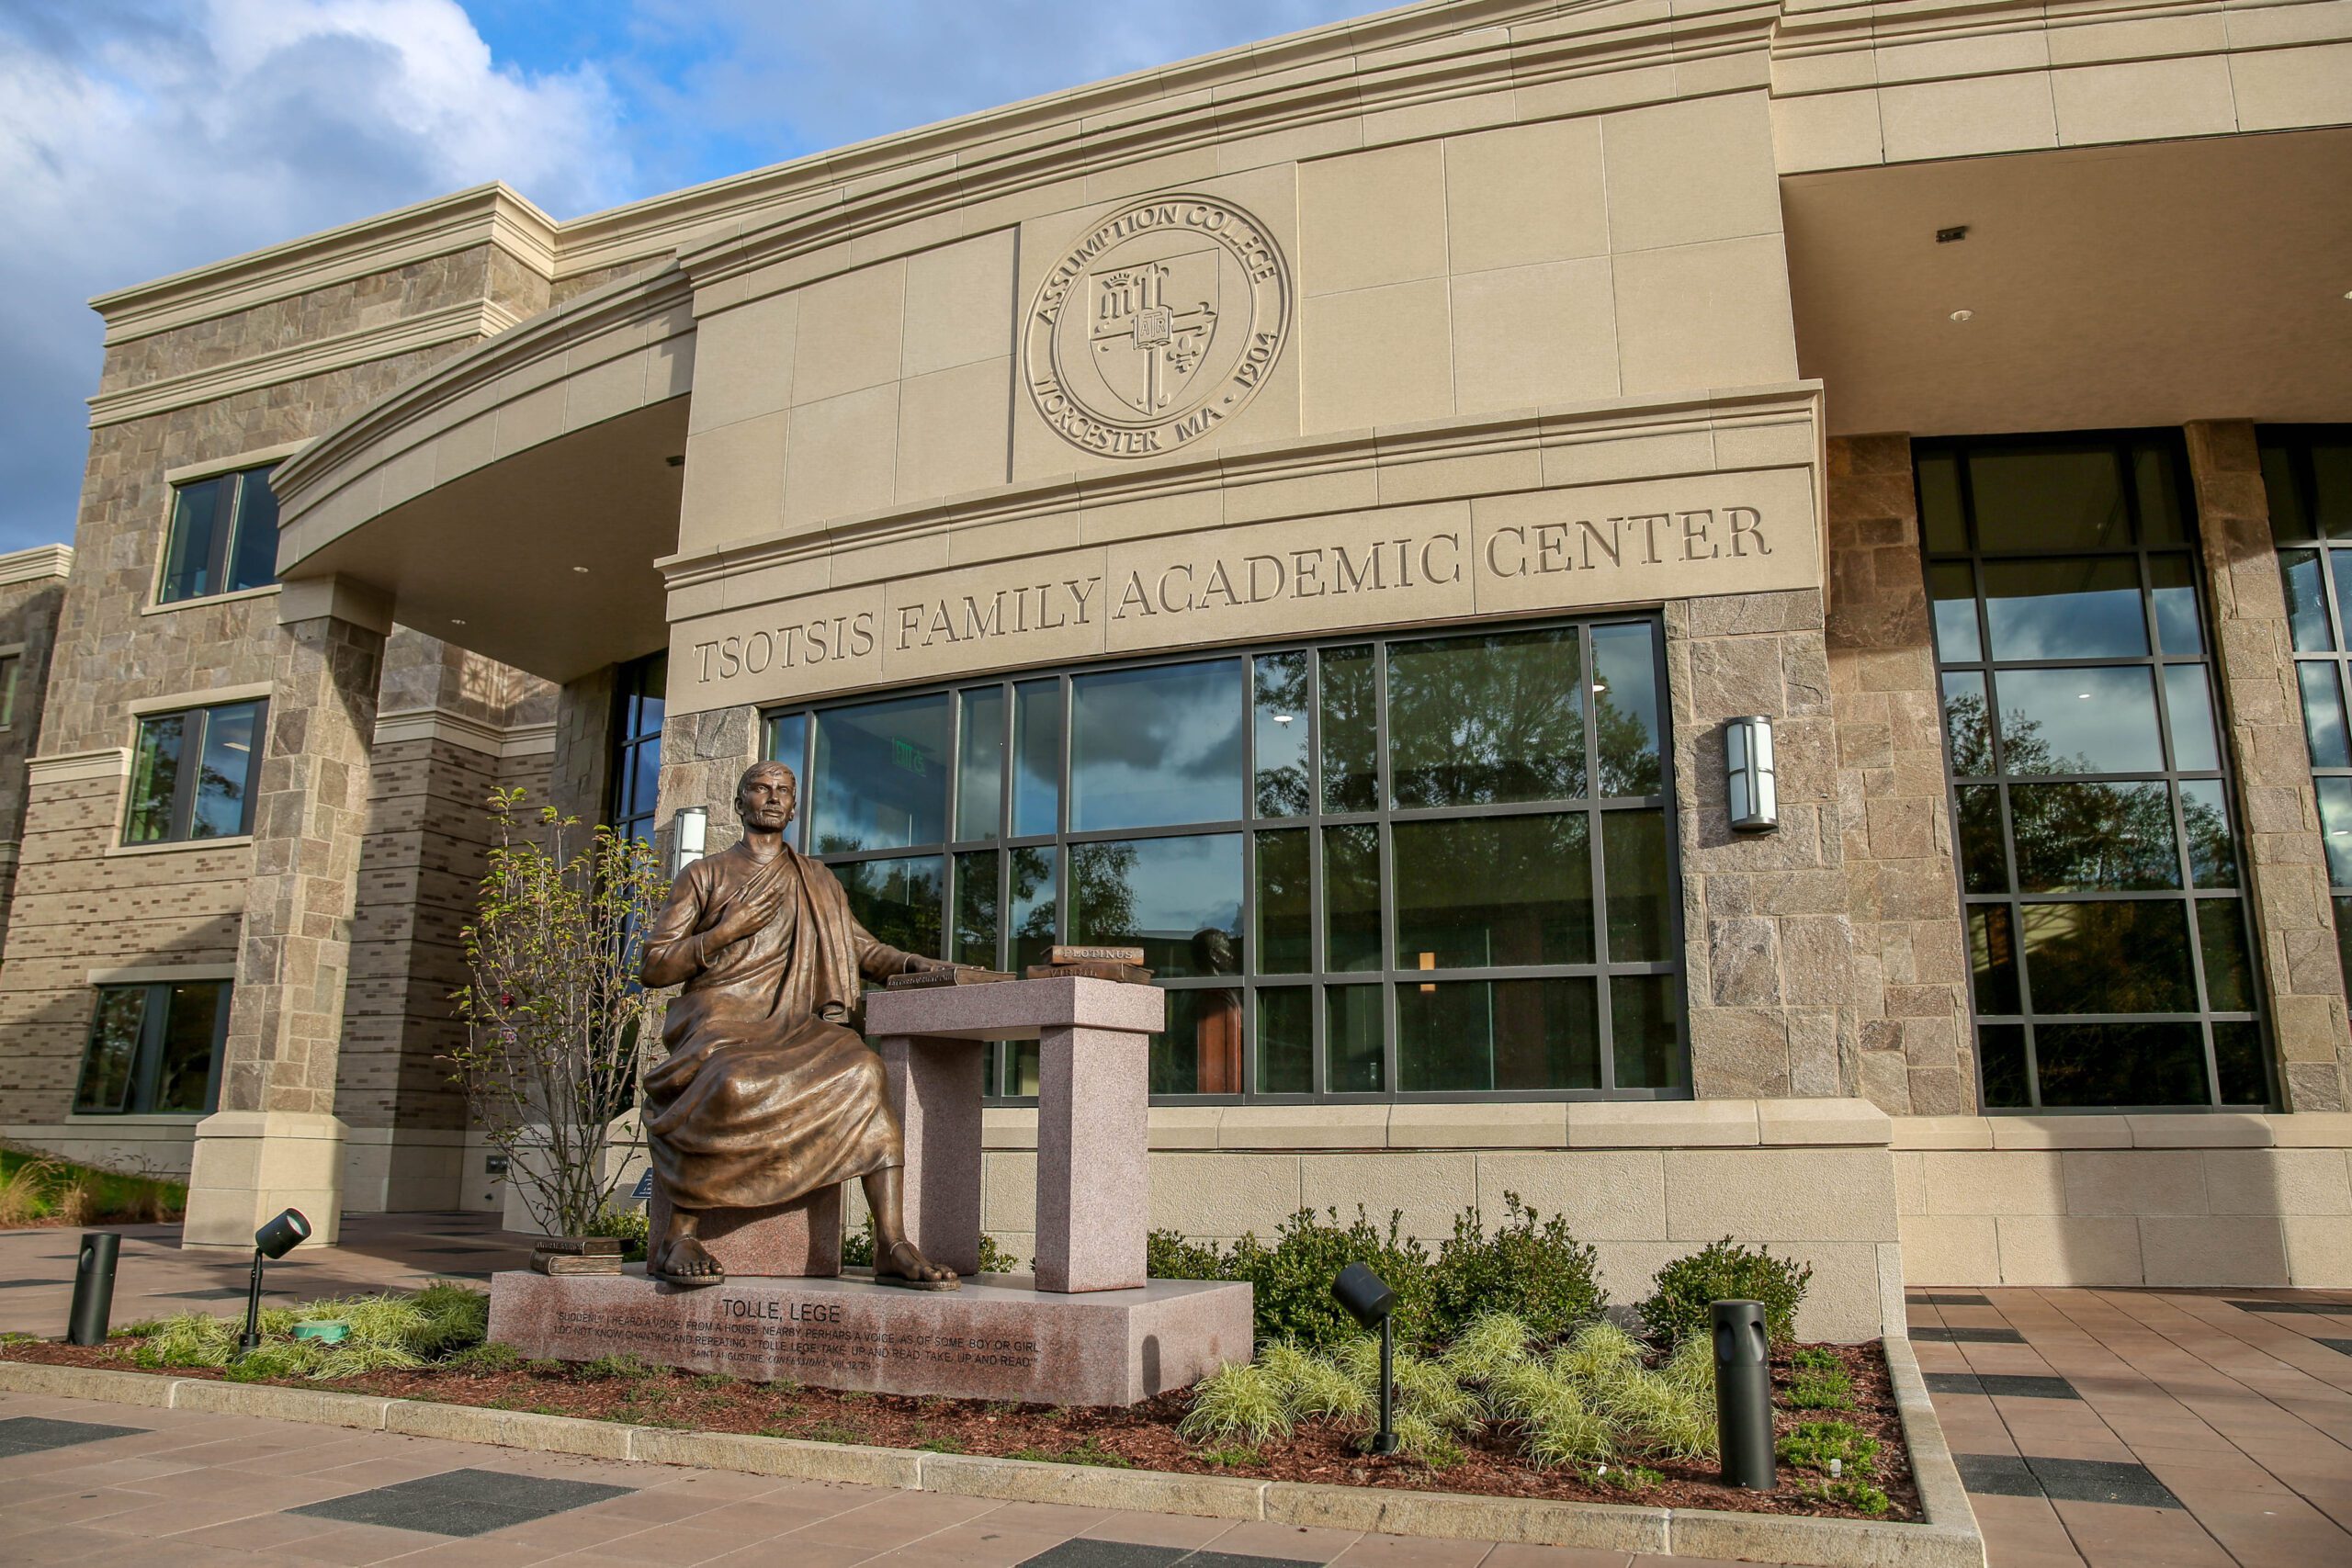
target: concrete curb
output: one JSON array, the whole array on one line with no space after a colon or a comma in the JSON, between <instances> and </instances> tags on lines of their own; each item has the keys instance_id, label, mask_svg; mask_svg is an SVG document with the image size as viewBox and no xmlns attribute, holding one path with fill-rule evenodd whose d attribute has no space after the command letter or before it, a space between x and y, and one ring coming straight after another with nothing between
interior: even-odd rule
<instances>
[{"instance_id":1,"label":"concrete curb","mask_svg":"<svg viewBox=\"0 0 2352 1568\"><path fill-rule=\"evenodd\" d=\"M1888 1338L1884 1351L1927 1519L1906 1524L1300 1483L1075 1465L620 1425L596 1420L294 1388L0 1360L0 1390L156 1407L193 1409L545 1451L969 1496L1325 1527L1401 1535L1586 1548L1611 1551L1759 1560L1814 1568L1985 1568L1984 1543L1906 1339Z\"/></svg>"}]
</instances>

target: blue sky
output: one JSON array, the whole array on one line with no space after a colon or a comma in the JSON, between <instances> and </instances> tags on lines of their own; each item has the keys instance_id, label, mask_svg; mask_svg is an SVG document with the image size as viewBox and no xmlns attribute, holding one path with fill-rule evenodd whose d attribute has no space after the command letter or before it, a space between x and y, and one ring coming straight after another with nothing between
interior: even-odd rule
<instances>
[{"instance_id":1,"label":"blue sky","mask_svg":"<svg viewBox=\"0 0 2352 1568\"><path fill-rule=\"evenodd\" d=\"M857 140L1375 9L1373 0L1193 0L1164 5L1076 0L0 0L0 188L9 216L0 238L0 551L72 539L88 439L84 399L96 388L101 329L86 298L495 177L562 219Z\"/></svg>"}]
</instances>

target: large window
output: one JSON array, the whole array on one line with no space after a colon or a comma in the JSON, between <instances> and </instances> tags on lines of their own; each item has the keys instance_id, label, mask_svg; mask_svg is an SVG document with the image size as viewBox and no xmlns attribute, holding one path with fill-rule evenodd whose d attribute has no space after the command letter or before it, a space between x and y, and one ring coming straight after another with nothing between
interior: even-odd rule
<instances>
[{"instance_id":1,"label":"large window","mask_svg":"<svg viewBox=\"0 0 2352 1568\"><path fill-rule=\"evenodd\" d=\"M805 846L836 869L863 922L896 946L1016 970L1058 942L1139 945L1169 997L1170 1028L1152 1042L1152 1089L1158 1095L1237 1098L1663 1095L1687 1084L1661 640L1652 620L1621 619L1453 636L1360 640L1025 677L769 716L768 752L801 773ZM1016 1098L1035 1092L1035 1043L1007 1043L991 1066L991 1092Z\"/></svg>"},{"instance_id":2,"label":"large window","mask_svg":"<svg viewBox=\"0 0 2352 1568\"><path fill-rule=\"evenodd\" d=\"M2211 669L2184 450L2173 433L1917 443L1915 457L1945 717L1960 874L1967 922L1984 1103L1991 1110L2257 1105L2270 1101L2267 1056Z\"/></svg>"},{"instance_id":3,"label":"large window","mask_svg":"<svg viewBox=\"0 0 2352 1568\"><path fill-rule=\"evenodd\" d=\"M666 685L666 653L659 653L618 666L612 748L609 820L617 833L652 841L656 815Z\"/></svg>"},{"instance_id":4,"label":"large window","mask_svg":"<svg viewBox=\"0 0 2352 1568\"><path fill-rule=\"evenodd\" d=\"M2267 427L2259 431L2261 462L2273 532L2278 542L2295 663L2334 905L2337 939L2347 983L2352 985L2352 737L2346 724L2346 682L2352 645L2346 633L2352 612L2352 425Z\"/></svg>"},{"instance_id":5,"label":"large window","mask_svg":"<svg viewBox=\"0 0 2352 1568\"><path fill-rule=\"evenodd\" d=\"M209 1113L217 1107L221 1046L229 1016L230 981L220 979L97 987L91 1028L74 1104L74 1113Z\"/></svg>"},{"instance_id":6,"label":"large window","mask_svg":"<svg viewBox=\"0 0 2352 1568\"><path fill-rule=\"evenodd\" d=\"M268 482L271 468L263 467L208 478L175 487L172 515L157 602L166 604L263 587L274 583L278 510Z\"/></svg>"},{"instance_id":7,"label":"large window","mask_svg":"<svg viewBox=\"0 0 2352 1568\"><path fill-rule=\"evenodd\" d=\"M137 845L236 836L251 833L254 794L250 786L255 754L266 733L266 702L258 700L143 716L140 720L125 818L124 843Z\"/></svg>"}]
</instances>

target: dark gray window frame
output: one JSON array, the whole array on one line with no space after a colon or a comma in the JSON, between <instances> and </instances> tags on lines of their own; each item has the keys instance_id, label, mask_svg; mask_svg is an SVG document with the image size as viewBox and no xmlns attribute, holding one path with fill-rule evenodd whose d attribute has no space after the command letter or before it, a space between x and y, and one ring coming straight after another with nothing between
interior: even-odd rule
<instances>
[{"instance_id":1,"label":"dark gray window frame","mask_svg":"<svg viewBox=\"0 0 2352 1568\"><path fill-rule=\"evenodd\" d=\"M102 984L92 987L92 1008L70 1113L76 1116L149 1115L208 1116L217 1110L225 1055L225 1041L233 997L233 982L228 978L206 976L120 984ZM152 1105L162 1070L164 1040L168 1027L173 988L187 984L212 984L220 987L220 998L216 1008L204 1105L200 1111L157 1111ZM107 992L145 991L139 1042L121 1107L89 1107L83 1102L84 1089Z\"/></svg>"},{"instance_id":2,"label":"dark gray window frame","mask_svg":"<svg viewBox=\"0 0 2352 1568\"><path fill-rule=\"evenodd\" d=\"M2023 910L2036 905L2171 900L2190 907L2188 946L2199 1009L2168 1013L2036 1013L2022 947L2017 953L2019 1012L1986 1015L1977 1010L1973 962L1969 964L1968 1004L1981 1114L2047 1115L2267 1110L2278 1106L2278 1064L2267 1010L2211 1010L2198 923L2207 901L2234 901L2252 968L2248 979L2257 1003L2265 998L2258 932L2251 922L2242 811L2230 757L2225 695L2213 660L2218 629L2199 547L2199 527L2185 443L2177 429L2085 431L1915 440L1913 446L1915 482L1952 838L1955 886L1962 906L1963 954L1973 954L1973 909L2006 906L2014 942L2023 929ZM2121 495L2130 513L2132 543L2102 549L2067 545L2039 552L1982 550L1967 462L1955 466L1967 545L1965 551L1937 549L1927 539L1927 499L1917 478L1923 457L1982 447L2065 446L2109 443L2118 448ZM2179 887L2143 891L2025 893L2016 886L2017 849L2010 792L2017 783L2153 783L2165 784L2171 807ZM2137 771L2011 776L2005 771L1997 693L2000 671L2139 667L2150 671L2165 767ZM1983 587L1984 562L2036 558L2121 558L2135 562L2149 651L2144 657L1996 660ZM2209 1096L2208 1102L2044 1107L2035 1043L2038 1025L2193 1022L2199 1030ZM2237 886L2228 890L2196 886L2180 784L2218 780L2227 813ZM2130 444L2152 439L2171 446L2186 544L2152 546L2144 542L2140 498L2128 457ZM2168 664L2202 667L2216 734L2217 769L2178 769L2164 670ZM1959 789L1971 784L1996 787L2009 887L2000 893L1968 891ZM1993 773L1961 775L1956 770L1943 694L1944 678L1951 673L1975 673L1984 680ZM2201 624L2200 651L2194 656L2166 653L2159 640L2149 557L2161 555L2186 558ZM1947 661L1934 641L1935 568L1951 563L1967 566L1974 593L1978 658ZM2222 1102L2212 1024L2250 1021L2257 1027L2266 1097L2262 1103ZM2018 1108L1986 1104L1981 1031L1988 1024L2022 1029L2029 1103Z\"/></svg>"},{"instance_id":3,"label":"dark gray window frame","mask_svg":"<svg viewBox=\"0 0 2352 1568\"><path fill-rule=\"evenodd\" d=\"M657 780L663 729L662 718L655 716L648 728L641 722L648 701L666 711L666 649L616 666L608 750L609 777L606 791L606 819L617 833L652 842L658 816L658 786L641 801L632 796L630 786L639 755L649 749L655 754Z\"/></svg>"},{"instance_id":4,"label":"dark gray window frame","mask_svg":"<svg viewBox=\"0 0 2352 1568\"><path fill-rule=\"evenodd\" d=\"M186 480L171 486L170 513L165 528L154 592L157 605L190 604L241 592L252 592L277 584L274 547L272 554L272 570L266 581L237 587L227 586L229 573L241 554L244 487L256 481L267 489L269 477L281 459ZM171 565L180 536L184 493L196 486L217 483L224 488L224 498L215 513L216 523L205 566L209 581L222 585L204 592L175 594L170 592Z\"/></svg>"},{"instance_id":5,"label":"dark gray window frame","mask_svg":"<svg viewBox=\"0 0 2352 1568\"><path fill-rule=\"evenodd\" d=\"M947 956L955 942L957 855L991 850L998 853L998 965L1010 962L1010 854L1016 849L1050 848L1055 852L1056 941L1067 941L1071 845L1238 834L1242 851L1243 974L1160 978L1168 990L1237 990L1242 994L1244 1090L1241 1094L1154 1093L1154 1104L1466 1103L1689 1100L1692 1096L1670 696L1662 620L1654 610L1505 623L1460 625L1296 639L1023 670L987 678L933 682L763 710L761 755L772 755L776 723L802 719L801 755L786 759L804 784L802 808L791 835L805 849L817 719L827 711L944 693L950 694L945 824L951 836L957 823L964 694L994 687L1003 692L1003 757L997 838L815 856L829 865L937 857L942 863L941 953ZM1416 642L1562 626L1576 627L1584 679L1592 678L1592 630L1622 624L1651 629L1661 793L1465 807L1331 811L1323 809L1320 660L1311 660L1307 706L1308 813L1283 818L1256 814L1255 659L1371 645L1377 694L1375 736L1378 799L1393 799L1386 649ZM1422 969L1395 967L1397 919L1392 825L1405 822L1587 813L1597 961L1584 964ZM1162 827L1072 831L1069 827L1072 679L1114 671L1227 660L1242 661L1243 817ZM1396 989L1400 984L1563 979L1594 978L1601 1088L1591 1089L1399 1091ZM1607 959L1608 905L1600 814L1641 809L1663 815L1668 958L1654 962ZM1378 828L1383 969L1330 970L1326 951L1324 828L1365 823ZM1256 920L1258 834L1283 829L1308 832L1312 969L1297 974L1260 974ZM1679 1037L1677 1086L1616 1088L1611 976L1667 975ZM1060 721L1056 832L1012 838L1017 687L1048 679L1058 682ZM1327 1090L1329 991L1351 985L1381 988L1385 1089L1375 1092ZM1313 1088L1306 1093L1259 1093L1258 995L1285 987L1311 994ZM1029 1105L1035 1099L1005 1093L1014 1043L995 1051L987 1079L990 1104ZM1585 775L1588 786L1598 784L1598 730L1587 703Z\"/></svg>"},{"instance_id":6,"label":"dark gray window frame","mask_svg":"<svg viewBox=\"0 0 2352 1568\"><path fill-rule=\"evenodd\" d=\"M119 839L125 847L146 848L182 843L214 843L252 835L256 806L258 772L268 732L270 699L259 697L137 715L130 757L131 773L126 786ZM254 739L248 760L237 833L201 838L193 835L195 795L200 784L202 757L212 714L220 710L251 705L255 711ZM175 716L191 721L183 730L182 764L175 778L167 834L160 839L131 840L132 813L130 791L137 784L137 761L149 725Z\"/></svg>"}]
</instances>

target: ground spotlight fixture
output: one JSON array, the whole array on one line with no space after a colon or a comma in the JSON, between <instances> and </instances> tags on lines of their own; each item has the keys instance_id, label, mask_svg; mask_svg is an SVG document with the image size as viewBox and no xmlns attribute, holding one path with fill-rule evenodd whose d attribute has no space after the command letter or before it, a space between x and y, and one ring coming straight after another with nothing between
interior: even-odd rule
<instances>
[{"instance_id":1,"label":"ground spotlight fixture","mask_svg":"<svg viewBox=\"0 0 2352 1568\"><path fill-rule=\"evenodd\" d=\"M246 1325L239 1344L241 1354L259 1348L262 1341L258 1324L265 1261L278 1259L312 1234L311 1224L299 1210L288 1209L260 1227L254 1235L254 1254L251 1272Z\"/></svg>"},{"instance_id":2,"label":"ground spotlight fixture","mask_svg":"<svg viewBox=\"0 0 2352 1568\"><path fill-rule=\"evenodd\" d=\"M1751 716L1731 718L1724 728L1729 826L1736 831L1761 831L1778 828L1772 722L1769 716Z\"/></svg>"},{"instance_id":3,"label":"ground spotlight fixture","mask_svg":"<svg viewBox=\"0 0 2352 1568\"><path fill-rule=\"evenodd\" d=\"M673 816L673 875L676 875L706 854L708 811L705 807L685 807L676 811Z\"/></svg>"},{"instance_id":4,"label":"ground spotlight fixture","mask_svg":"<svg viewBox=\"0 0 2352 1568\"><path fill-rule=\"evenodd\" d=\"M1377 1329L1380 1336L1379 1427L1371 1442L1371 1452L1385 1455L1396 1453L1399 1445L1394 1429L1393 1313L1396 1303L1395 1292L1364 1265L1352 1262L1342 1269L1332 1284L1332 1294L1341 1306L1366 1329Z\"/></svg>"}]
</instances>

